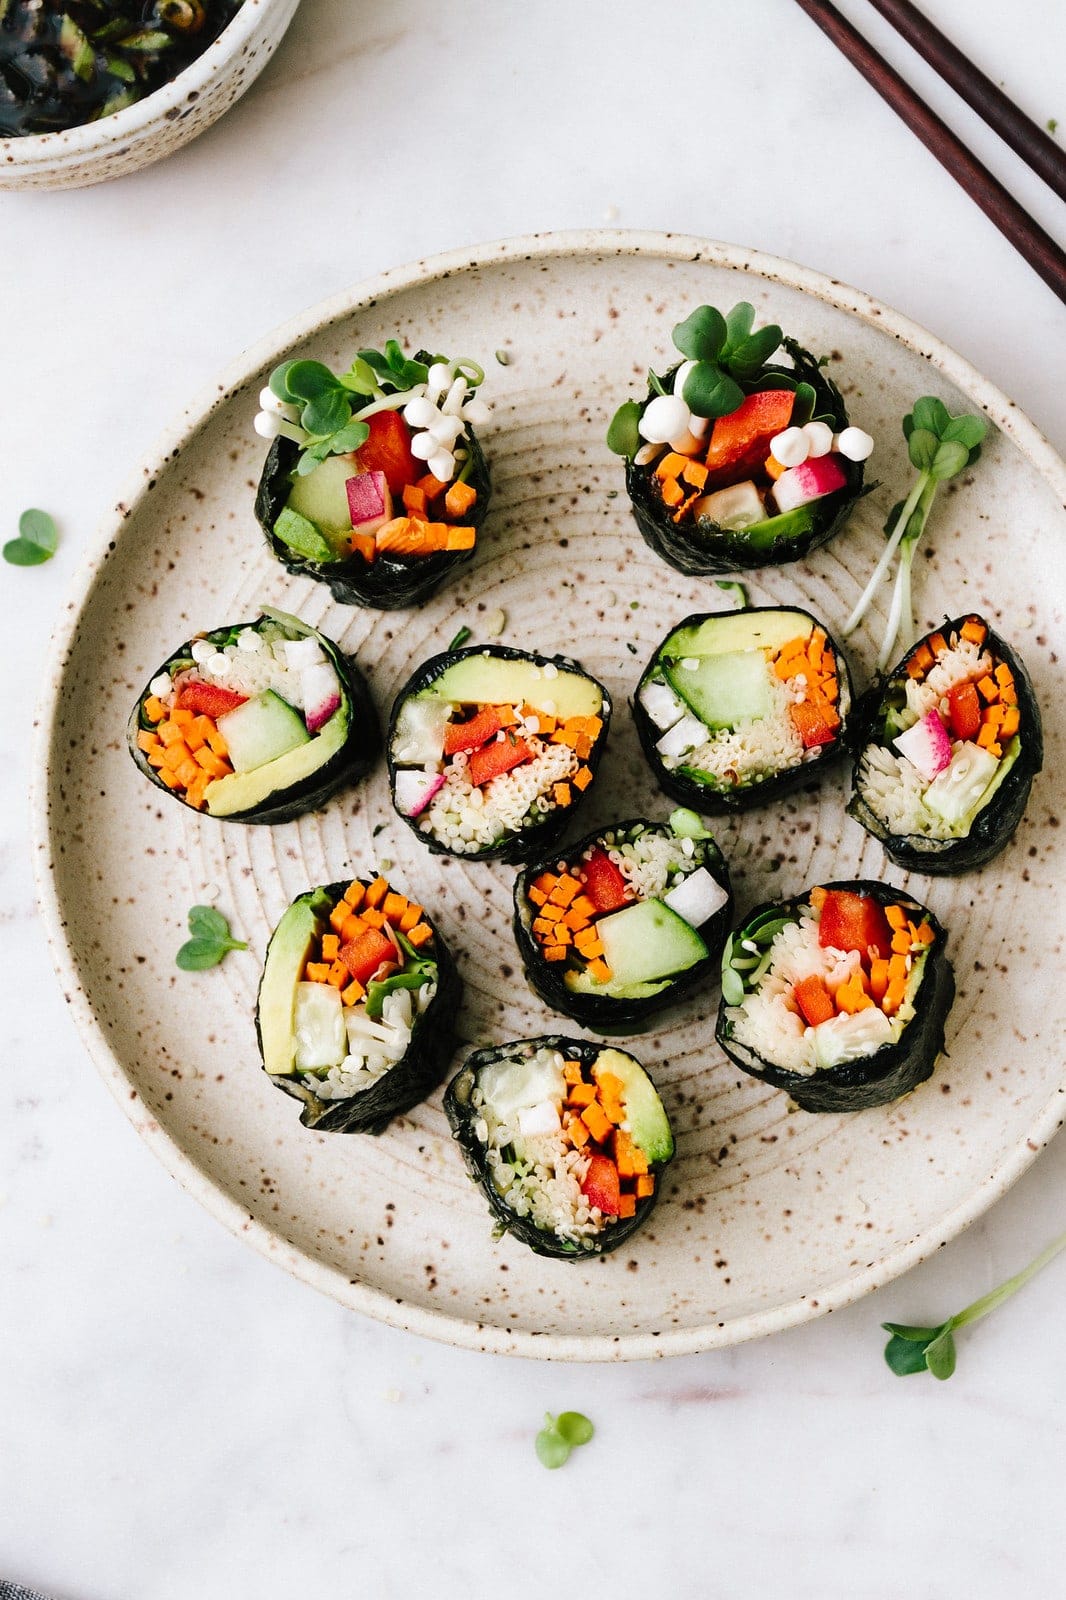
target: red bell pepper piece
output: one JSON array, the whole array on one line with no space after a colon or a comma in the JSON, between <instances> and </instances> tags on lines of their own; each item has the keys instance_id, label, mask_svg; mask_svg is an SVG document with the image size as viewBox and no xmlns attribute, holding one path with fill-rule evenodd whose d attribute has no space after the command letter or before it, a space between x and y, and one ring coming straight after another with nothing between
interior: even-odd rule
<instances>
[{"instance_id":1,"label":"red bell pepper piece","mask_svg":"<svg viewBox=\"0 0 1066 1600\"><path fill-rule=\"evenodd\" d=\"M463 723L449 723L444 730L443 752L445 756L476 750L496 734L502 726L498 711L494 706L483 706L471 719Z\"/></svg>"},{"instance_id":2,"label":"red bell pepper piece","mask_svg":"<svg viewBox=\"0 0 1066 1600\"><path fill-rule=\"evenodd\" d=\"M831 947L843 951L857 951L864 955L872 948L879 957L886 958L891 954L891 932L883 907L872 897L848 891L831 890L826 892L822 907L819 926L819 943L821 947Z\"/></svg>"},{"instance_id":3,"label":"red bell pepper piece","mask_svg":"<svg viewBox=\"0 0 1066 1600\"><path fill-rule=\"evenodd\" d=\"M511 770L532 757L533 751L523 739L505 738L500 741L494 741L473 752L470 758L467 770L471 782L479 787Z\"/></svg>"},{"instance_id":4,"label":"red bell pepper piece","mask_svg":"<svg viewBox=\"0 0 1066 1600\"><path fill-rule=\"evenodd\" d=\"M188 678L181 682L177 691L176 708L208 716L215 719L246 702L247 696L203 680Z\"/></svg>"},{"instance_id":5,"label":"red bell pepper piece","mask_svg":"<svg viewBox=\"0 0 1066 1600\"><path fill-rule=\"evenodd\" d=\"M834 1001L821 977L815 974L796 982L793 989L793 996L806 1023L810 1026L816 1026L834 1016L835 1012Z\"/></svg>"},{"instance_id":6,"label":"red bell pepper piece","mask_svg":"<svg viewBox=\"0 0 1066 1600\"><path fill-rule=\"evenodd\" d=\"M789 706L789 714L806 750L832 742L839 724L839 719L833 707L823 700L809 699Z\"/></svg>"},{"instance_id":7,"label":"red bell pepper piece","mask_svg":"<svg viewBox=\"0 0 1066 1600\"><path fill-rule=\"evenodd\" d=\"M949 718L953 734L959 739L971 740L978 734L981 724L981 705L975 684L969 681L953 687L948 694Z\"/></svg>"},{"instance_id":8,"label":"red bell pepper piece","mask_svg":"<svg viewBox=\"0 0 1066 1600\"><path fill-rule=\"evenodd\" d=\"M598 912L609 912L617 910L629 903L632 897L625 878L603 849L596 848L584 866L585 878L585 891Z\"/></svg>"},{"instance_id":9,"label":"red bell pepper piece","mask_svg":"<svg viewBox=\"0 0 1066 1600\"><path fill-rule=\"evenodd\" d=\"M772 438L789 426L795 395L789 390L768 390L750 394L734 412L715 421L706 458L709 473L708 486L715 487L740 481L764 465Z\"/></svg>"},{"instance_id":10,"label":"red bell pepper piece","mask_svg":"<svg viewBox=\"0 0 1066 1600\"><path fill-rule=\"evenodd\" d=\"M580 1189L591 1206L597 1207L605 1215L617 1216L621 1213L619 1171L614 1162L606 1156L595 1154L590 1157L588 1170Z\"/></svg>"},{"instance_id":11,"label":"red bell pepper piece","mask_svg":"<svg viewBox=\"0 0 1066 1600\"><path fill-rule=\"evenodd\" d=\"M368 439L355 451L355 459L364 472L380 471L384 473L390 492L395 496L400 495L405 487L413 485L420 475L421 464L415 460L410 450L411 431L401 415L395 409L375 413L366 420L370 431Z\"/></svg>"},{"instance_id":12,"label":"red bell pepper piece","mask_svg":"<svg viewBox=\"0 0 1066 1600\"><path fill-rule=\"evenodd\" d=\"M384 961L394 959L397 947L381 930L371 928L342 946L339 951L339 958L348 969L353 979L364 985L372 978Z\"/></svg>"}]
</instances>

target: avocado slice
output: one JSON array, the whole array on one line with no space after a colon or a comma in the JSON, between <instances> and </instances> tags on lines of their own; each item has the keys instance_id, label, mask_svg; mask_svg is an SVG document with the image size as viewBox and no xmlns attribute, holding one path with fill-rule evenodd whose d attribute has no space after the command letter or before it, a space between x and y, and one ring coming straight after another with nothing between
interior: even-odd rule
<instances>
[{"instance_id":1,"label":"avocado slice","mask_svg":"<svg viewBox=\"0 0 1066 1600\"><path fill-rule=\"evenodd\" d=\"M678 661L684 658L725 655L734 652L770 649L776 651L797 637L805 640L811 635L814 625L812 618L804 612L785 608L757 608L709 616L695 627L681 627L667 638L660 652L662 660Z\"/></svg>"},{"instance_id":2,"label":"avocado slice","mask_svg":"<svg viewBox=\"0 0 1066 1600\"><path fill-rule=\"evenodd\" d=\"M475 651L455 661L417 696L466 704L527 704L537 709L549 701L556 707L553 714L563 720L575 717L599 716L602 712L602 696L597 684L579 673L560 668L554 676L546 676L544 668L527 659L508 659Z\"/></svg>"},{"instance_id":3,"label":"avocado slice","mask_svg":"<svg viewBox=\"0 0 1066 1600\"><path fill-rule=\"evenodd\" d=\"M344 745L348 731L348 709L343 703L320 731L306 743L293 749L264 765L243 773L233 773L212 781L205 789L206 808L210 815L224 817L247 811L261 804L273 794L305 780L326 764Z\"/></svg>"},{"instance_id":4,"label":"avocado slice","mask_svg":"<svg viewBox=\"0 0 1066 1600\"><path fill-rule=\"evenodd\" d=\"M272 1076L288 1076L295 1072L295 1044L293 1026L297 987L316 936L320 929L319 914L328 909L330 899L319 890L294 902L279 922L269 944L258 997L258 1023L265 1070Z\"/></svg>"},{"instance_id":5,"label":"avocado slice","mask_svg":"<svg viewBox=\"0 0 1066 1600\"><path fill-rule=\"evenodd\" d=\"M613 978L605 983L596 982L587 969L571 969L564 972L563 977L564 984L570 992L578 995L599 996L617 1000L642 1000L651 998L663 992L669 985L669 979L664 979L656 982L618 983Z\"/></svg>"},{"instance_id":6,"label":"avocado slice","mask_svg":"<svg viewBox=\"0 0 1066 1600\"><path fill-rule=\"evenodd\" d=\"M601 1072L611 1073L625 1085L623 1099L630 1135L652 1164L668 1162L674 1154L675 1143L666 1114L659 1096L646 1072L636 1059L624 1052L613 1048L606 1048L600 1052L593 1068L594 1077Z\"/></svg>"}]
</instances>

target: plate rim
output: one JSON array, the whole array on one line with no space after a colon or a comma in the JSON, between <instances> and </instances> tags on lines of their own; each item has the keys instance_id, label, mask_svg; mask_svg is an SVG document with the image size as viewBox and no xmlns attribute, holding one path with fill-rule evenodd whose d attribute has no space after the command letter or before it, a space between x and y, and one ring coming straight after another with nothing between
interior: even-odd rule
<instances>
[{"instance_id":1,"label":"plate rim","mask_svg":"<svg viewBox=\"0 0 1066 1600\"><path fill-rule=\"evenodd\" d=\"M146 1106L104 1033L63 925L49 825L50 757L61 689L81 617L118 537L158 477L217 410L230 402L266 362L371 303L431 282L513 261L551 257L639 256L712 265L806 293L898 339L974 400L1018 448L1066 507L1066 463L1023 411L966 359L922 326L849 283L756 249L672 231L595 229L538 232L447 251L382 271L299 312L244 350L188 402L131 470L122 495L100 520L70 581L51 640L52 673L41 687L35 714L30 793L32 854L38 907L56 976L89 1057L140 1136L182 1188L236 1236L301 1280L348 1307L391 1326L458 1347L521 1357L584 1362L653 1359L721 1348L790 1328L853 1303L917 1265L983 1215L1025 1172L1061 1126L1066 1075L1016 1147L1006 1153L963 1202L876 1262L821 1291L722 1322L656 1332L611 1335L527 1332L459 1317L392 1297L367 1283L349 1280L343 1269L312 1259L248 1211L182 1147Z\"/></svg>"}]
</instances>

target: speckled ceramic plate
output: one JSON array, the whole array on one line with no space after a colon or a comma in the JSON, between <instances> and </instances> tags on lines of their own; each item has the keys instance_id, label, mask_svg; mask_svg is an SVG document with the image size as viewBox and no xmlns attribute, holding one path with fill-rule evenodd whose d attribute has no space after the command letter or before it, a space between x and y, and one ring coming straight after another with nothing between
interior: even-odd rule
<instances>
[{"instance_id":1,"label":"speckled ceramic plate","mask_svg":"<svg viewBox=\"0 0 1066 1600\"><path fill-rule=\"evenodd\" d=\"M93 1056L136 1127L178 1179L241 1238L345 1304L401 1327L475 1348L558 1358L611 1359L695 1351L770 1332L846 1303L912 1265L981 1214L1024 1169L1059 1124L1063 1079L1062 899L1056 888L1056 786L1063 759L1066 560L1066 469L1016 408L938 341L859 292L751 251L672 236L596 233L509 242L397 270L301 317L250 353L171 431L108 522L72 598L43 715L36 803L41 899L62 980ZM580 830L621 815L668 813L641 760L625 701L655 643L685 613L726 603L713 582L685 579L653 557L638 537L603 433L611 410L669 350L671 324L700 301L728 305L743 297L831 361L854 418L878 438L873 474L885 481L839 538L807 562L753 576L752 603L803 604L838 629L881 547L880 525L907 472L898 422L920 393L985 410L1000 429L975 472L943 494L915 584L923 623L978 607L1025 656L1044 708L1049 756L1014 844L986 870L954 882L901 875L844 811L844 771L784 803L720 824L719 840L732 866L740 909L831 877L887 877L928 903L947 926L959 984L945 1059L931 1080L900 1104L848 1117L807 1114L729 1065L712 1040L717 990L671 1014L635 1047L658 1081L678 1135L678 1157L650 1225L616 1255L576 1266L538 1259L507 1239L493 1242L486 1208L449 1137L438 1094L377 1139L309 1134L260 1070L251 1019L260 961L271 926L298 892L389 859L394 880L431 908L459 954L468 991L460 1029L469 1046L556 1030L559 1021L527 993L509 933L511 869L432 858L390 811L384 769L316 814L273 830L221 824L165 803L128 760L123 733L132 698L168 650L196 630L253 614L263 600L296 612L358 653L383 713L414 665L502 607L507 644L576 653L614 692L619 714ZM496 416L484 435L497 493L475 563L421 611L383 615L338 607L322 586L289 577L269 556L251 511L262 448L251 430L257 392L273 363L299 350L335 363L391 335L483 359ZM201 976L175 970L185 913L211 883L250 951ZM858 682L868 678L881 613L852 651Z\"/></svg>"}]
</instances>

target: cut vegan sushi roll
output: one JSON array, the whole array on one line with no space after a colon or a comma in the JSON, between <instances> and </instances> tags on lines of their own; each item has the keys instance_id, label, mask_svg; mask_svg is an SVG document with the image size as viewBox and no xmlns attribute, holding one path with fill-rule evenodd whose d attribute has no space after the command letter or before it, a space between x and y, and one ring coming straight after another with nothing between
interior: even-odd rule
<instances>
[{"instance_id":1,"label":"cut vegan sushi roll","mask_svg":"<svg viewBox=\"0 0 1066 1600\"><path fill-rule=\"evenodd\" d=\"M386 743L394 807L431 851L468 857L521 861L557 839L593 778L606 738L611 706L606 689L574 662L497 646L451 651L432 657L415 672L396 699Z\"/></svg>"},{"instance_id":2,"label":"cut vegan sushi roll","mask_svg":"<svg viewBox=\"0 0 1066 1600\"><path fill-rule=\"evenodd\" d=\"M760 907L729 940L722 961L722 997L715 1037L730 1058L746 1072L788 1092L797 1105L811 1112L867 1109L894 1100L930 1077L944 1044L945 1022L955 994L953 970L944 952L947 934L930 911L893 887L863 880L819 886L787 902Z\"/></svg>"},{"instance_id":3,"label":"cut vegan sushi roll","mask_svg":"<svg viewBox=\"0 0 1066 1600\"><path fill-rule=\"evenodd\" d=\"M367 685L355 664L328 638L289 614L266 608L258 619L199 634L168 658L138 699L128 724L128 746L137 766L155 784L185 804L208 815L249 823L282 823L322 804L341 785L365 775L380 749L380 730Z\"/></svg>"},{"instance_id":4,"label":"cut vegan sushi roll","mask_svg":"<svg viewBox=\"0 0 1066 1600\"><path fill-rule=\"evenodd\" d=\"M1043 764L1043 746L1040 713L1027 672L1016 653L976 614L952 620L919 641L889 676L860 700L852 736L856 753L853 796L847 811L881 842L890 857L906 869L953 875L982 866L1007 845L1022 819L1034 777Z\"/></svg>"},{"instance_id":5,"label":"cut vegan sushi roll","mask_svg":"<svg viewBox=\"0 0 1066 1600\"><path fill-rule=\"evenodd\" d=\"M455 1019L463 989L450 951L421 906L409 901L380 876L314 888L296 899L279 922L268 944L255 1020L264 1069L277 1087L303 1102L302 1125L321 1131L380 1133L391 1119L419 1103L441 1080L453 1048Z\"/></svg>"},{"instance_id":6,"label":"cut vegan sushi roll","mask_svg":"<svg viewBox=\"0 0 1066 1600\"><path fill-rule=\"evenodd\" d=\"M711 306L701 306L673 330L673 341L684 360L660 376L651 371L646 399L626 402L614 416L607 438L608 446L626 459L626 483L637 525L649 546L678 570L691 575L717 574L794 561L828 541L840 528L863 491L864 464L873 447L872 437L850 424L842 397L817 360L774 324L754 330L754 307L742 301L725 316Z\"/></svg>"},{"instance_id":7,"label":"cut vegan sushi roll","mask_svg":"<svg viewBox=\"0 0 1066 1600\"><path fill-rule=\"evenodd\" d=\"M674 1155L674 1139L664 1107L646 1070L628 1053L598 1044L552 1035L476 1051L448 1086L444 1108L472 1176L484 1190L498 1226L540 1255L572 1261L616 1249L645 1221L657 1198L664 1169Z\"/></svg>"},{"instance_id":8,"label":"cut vegan sushi roll","mask_svg":"<svg viewBox=\"0 0 1066 1600\"><path fill-rule=\"evenodd\" d=\"M469 560L488 507L490 491L488 469L474 430L489 419L489 409L475 393L485 374L475 362L433 356L422 350L411 360L392 339L383 352L366 350L339 376L319 361L294 360L277 367L261 397L256 432L272 441L256 496L256 515L277 558L292 572L325 582L341 603L384 609L408 608L427 598L456 567Z\"/></svg>"},{"instance_id":9,"label":"cut vegan sushi roll","mask_svg":"<svg viewBox=\"0 0 1066 1600\"><path fill-rule=\"evenodd\" d=\"M557 857L526 867L516 878L514 932L529 983L545 1002L589 1028L632 1029L686 993L715 970L730 926L733 904L728 869L716 843L691 811L676 811L666 825L635 818L589 835Z\"/></svg>"},{"instance_id":10,"label":"cut vegan sushi roll","mask_svg":"<svg viewBox=\"0 0 1066 1600\"><path fill-rule=\"evenodd\" d=\"M661 789L673 798L706 814L722 813L761 804L805 780L840 753L851 702L850 676L844 656L823 627L806 611L790 608L751 608L729 613L697 614L685 619L661 644L639 682L632 704L639 739Z\"/></svg>"}]
</instances>

